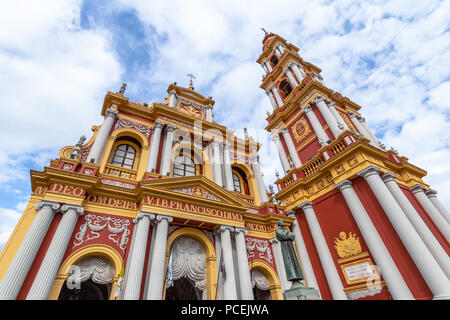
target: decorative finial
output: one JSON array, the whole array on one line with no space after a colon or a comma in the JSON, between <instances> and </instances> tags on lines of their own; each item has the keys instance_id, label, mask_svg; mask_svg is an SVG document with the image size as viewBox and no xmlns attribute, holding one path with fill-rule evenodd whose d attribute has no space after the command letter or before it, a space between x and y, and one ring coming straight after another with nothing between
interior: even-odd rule
<instances>
[{"instance_id":1,"label":"decorative finial","mask_svg":"<svg viewBox=\"0 0 450 320\"><path fill-rule=\"evenodd\" d=\"M126 89L127 84L126 83L122 83L122 85L119 91L120 94L124 94L124 93Z\"/></svg>"},{"instance_id":2,"label":"decorative finial","mask_svg":"<svg viewBox=\"0 0 450 320\"><path fill-rule=\"evenodd\" d=\"M81 147L83 146L85 139L86 141L86 136L82 135L79 140L75 147L74 148L71 154L70 153L70 158L73 159L78 159L78 157L81 152Z\"/></svg>"},{"instance_id":3,"label":"decorative finial","mask_svg":"<svg viewBox=\"0 0 450 320\"><path fill-rule=\"evenodd\" d=\"M196 77L191 73L186 75L189 77L190 77L190 83L189 88L190 90L194 90L193 83L192 79L196 79Z\"/></svg>"},{"instance_id":4,"label":"decorative finial","mask_svg":"<svg viewBox=\"0 0 450 320\"><path fill-rule=\"evenodd\" d=\"M264 28L260 28L265 34L265 36L269 34Z\"/></svg>"},{"instance_id":5,"label":"decorative finial","mask_svg":"<svg viewBox=\"0 0 450 320\"><path fill-rule=\"evenodd\" d=\"M249 137L248 133L247 128L244 128L244 133L246 141L247 139L248 141Z\"/></svg>"},{"instance_id":6,"label":"decorative finial","mask_svg":"<svg viewBox=\"0 0 450 320\"><path fill-rule=\"evenodd\" d=\"M278 170L275 169L275 174L277 178L279 178L279 174Z\"/></svg>"}]
</instances>

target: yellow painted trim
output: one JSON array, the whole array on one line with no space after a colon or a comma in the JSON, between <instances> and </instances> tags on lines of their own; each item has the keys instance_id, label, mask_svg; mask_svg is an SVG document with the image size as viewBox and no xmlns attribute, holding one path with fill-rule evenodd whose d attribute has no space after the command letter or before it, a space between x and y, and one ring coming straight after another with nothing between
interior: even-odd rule
<instances>
[{"instance_id":1,"label":"yellow painted trim","mask_svg":"<svg viewBox=\"0 0 450 320\"><path fill-rule=\"evenodd\" d=\"M189 227L184 227L176 230L172 232L169 236L167 240L166 250L165 265L165 270L164 274L168 273L167 272L167 268L168 260L170 256L170 249L172 244L175 239L181 236L188 236L193 238L200 242L203 246L205 250L206 264L206 279L207 283L206 290L207 290L206 297L207 300L215 300L215 296L217 284L216 269L216 261L215 248L212 242L207 235L200 230L195 228ZM165 295L166 289L165 287L166 283L164 283L163 298L165 300Z\"/></svg>"},{"instance_id":2,"label":"yellow painted trim","mask_svg":"<svg viewBox=\"0 0 450 320\"><path fill-rule=\"evenodd\" d=\"M37 214L37 210L35 209L36 203L40 201L43 198L32 195L25 209L14 228L9 238L3 248L0 255L0 281L2 279L20 246Z\"/></svg>"},{"instance_id":3,"label":"yellow painted trim","mask_svg":"<svg viewBox=\"0 0 450 320\"><path fill-rule=\"evenodd\" d=\"M249 269L257 269L263 273L266 277L269 283L270 293L271 291L272 300L284 300L281 284L277 274L271 265L263 261L257 260L249 262Z\"/></svg>"},{"instance_id":4,"label":"yellow painted trim","mask_svg":"<svg viewBox=\"0 0 450 320\"><path fill-rule=\"evenodd\" d=\"M250 196L254 198L254 203L257 204L261 204L261 200L259 196L258 189L255 176L250 166L238 160L235 160L231 165L240 169L246 174L249 188ZM242 182L241 184L241 188L243 186ZM240 177L239 173L238 176ZM265 190L262 191L265 192Z\"/></svg>"},{"instance_id":5,"label":"yellow painted trim","mask_svg":"<svg viewBox=\"0 0 450 320\"><path fill-rule=\"evenodd\" d=\"M109 300L114 300L114 294L116 289L120 271L122 266L123 260L119 253L110 247L105 245L99 244L95 244L84 247L74 252L68 257L66 259L61 266L56 277L52 288L49 295L48 300L57 300L63 285L68 277L68 271L70 267L81 259L90 256L100 256L105 258L109 260L113 265L115 269L115 275L111 286L111 290Z\"/></svg>"}]
</instances>

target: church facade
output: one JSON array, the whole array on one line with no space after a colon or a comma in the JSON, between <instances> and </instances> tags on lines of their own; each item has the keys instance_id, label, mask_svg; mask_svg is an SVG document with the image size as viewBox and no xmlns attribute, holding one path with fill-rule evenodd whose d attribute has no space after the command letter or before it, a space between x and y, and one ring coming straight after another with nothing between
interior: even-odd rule
<instances>
[{"instance_id":1,"label":"church facade","mask_svg":"<svg viewBox=\"0 0 450 320\"><path fill-rule=\"evenodd\" d=\"M0 299L179 300L281 300L287 298L292 285L281 245L275 233L278 223L294 234L294 249L301 271L303 285L318 294L296 299L352 300L361 299L450 299L450 235L449 214L436 197L436 192L421 180L427 172L411 164L394 150L387 150L368 127L359 113L360 106L323 85L320 68L300 58L297 47L276 34L266 33L258 62L265 71L261 86L272 103L273 110L267 114L267 126L278 151L283 170L277 176L275 192L266 190L259 162L260 144L251 137L239 138L228 128L213 121L214 100L195 91L192 81L187 89L174 83L168 86L166 101L148 104L130 101L125 95L125 85L119 92L106 94L101 112L104 119L101 125L92 127L93 133L88 140L83 135L76 145L63 147L56 158L40 171L30 170L32 193L29 203L0 255Z\"/></svg>"}]
</instances>

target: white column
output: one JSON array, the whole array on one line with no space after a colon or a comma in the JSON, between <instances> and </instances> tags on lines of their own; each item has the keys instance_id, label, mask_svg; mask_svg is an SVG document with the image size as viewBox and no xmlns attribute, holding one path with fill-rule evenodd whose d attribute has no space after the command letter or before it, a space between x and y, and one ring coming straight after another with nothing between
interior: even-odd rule
<instances>
[{"instance_id":1,"label":"white column","mask_svg":"<svg viewBox=\"0 0 450 320\"><path fill-rule=\"evenodd\" d=\"M366 180L393 226L422 275L428 286L434 295L434 299L450 299L450 284L449 280L427 248L425 244L420 237L380 177L378 168L371 166L357 173Z\"/></svg>"},{"instance_id":2,"label":"white column","mask_svg":"<svg viewBox=\"0 0 450 320\"><path fill-rule=\"evenodd\" d=\"M156 172L156 168L159 150L159 147L161 135L161 131L164 125L164 123L157 120L154 125L152 129L153 132L151 138L151 142L147 164L146 171L151 172Z\"/></svg>"},{"instance_id":3,"label":"white column","mask_svg":"<svg viewBox=\"0 0 450 320\"><path fill-rule=\"evenodd\" d=\"M97 164L104 148L105 144L110 132L115 120L118 118L118 111L111 109L106 109L104 121L100 128L90 151L87 158L87 161L93 163Z\"/></svg>"},{"instance_id":4,"label":"white column","mask_svg":"<svg viewBox=\"0 0 450 320\"><path fill-rule=\"evenodd\" d=\"M37 274L30 289L26 298L28 300L42 300L47 299L52 287L66 250L79 216L83 214L84 208L78 205L66 204L62 206L61 211L63 215L60 221Z\"/></svg>"},{"instance_id":5,"label":"white column","mask_svg":"<svg viewBox=\"0 0 450 320\"><path fill-rule=\"evenodd\" d=\"M287 174L291 169L290 165L288 161L278 133L276 133L272 135L272 139L274 142L277 148L281 163L285 174Z\"/></svg>"},{"instance_id":6,"label":"white column","mask_svg":"<svg viewBox=\"0 0 450 320\"><path fill-rule=\"evenodd\" d=\"M347 296L343 290L343 286L327 244L318 221L315 215L311 202L305 201L297 207L300 208L304 211L313 239L316 248L331 292L334 300L348 300Z\"/></svg>"},{"instance_id":7,"label":"white column","mask_svg":"<svg viewBox=\"0 0 450 320\"><path fill-rule=\"evenodd\" d=\"M216 261L216 279L218 279L217 285L216 292L215 300L219 300L223 299L223 283L224 279L223 279L219 276L220 270L220 266L222 254L221 235L220 229L216 229L214 232L215 245Z\"/></svg>"},{"instance_id":8,"label":"white column","mask_svg":"<svg viewBox=\"0 0 450 320\"><path fill-rule=\"evenodd\" d=\"M156 230L154 251L152 255L152 261L151 265L150 274L149 285L147 295L147 300L162 300L163 292L165 276L164 272L165 270L165 257L167 241L168 229L169 223L173 221L172 217L164 215L157 215L156 220L157 225Z\"/></svg>"},{"instance_id":9,"label":"white column","mask_svg":"<svg viewBox=\"0 0 450 320\"><path fill-rule=\"evenodd\" d=\"M274 110L275 108L276 110L277 106L275 99L271 90L267 91L266 93L268 96L270 100L273 107Z\"/></svg>"},{"instance_id":10,"label":"white column","mask_svg":"<svg viewBox=\"0 0 450 320\"><path fill-rule=\"evenodd\" d=\"M248 263L248 259L245 241L245 237L246 229L235 227L235 238L237 258L237 262L238 266L240 291L241 295L240 300L254 300L250 274Z\"/></svg>"},{"instance_id":11,"label":"white column","mask_svg":"<svg viewBox=\"0 0 450 320\"><path fill-rule=\"evenodd\" d=\"M36 204L37 213L27 233L8 268L0 284L0 300L15 300L19 292L45 236L56 211L60 207L59 203L43 200Z\"/></svg>"},{"instance_id":12,"label":"white column","mask_svg":"<svg viewBox=\"0 0 450 320\"><path fill-rule=\"evenodd\" d=\"M327 145L328 143L329 138L312 109L311 105L307 105L301 112L306 114L311 124L320 144L323 146Z\"/></svg>"},{"instance_id":13,"label":"white column","mask_svg":"<svg viewBox=\"0 0 450 320\"><path fill-rule=\"evenodd\" d=\"M172 160L172 150L174 131L176 130L176 126L168 124L166 128L166 133L164 141L163 156L161 160L161 166L160 173L163 175L170 175L170 167Z\"/></svg>"},{"instance_id":14,"label":"white column","mask_svg":"<svg viewBox=\"0 0 450 320\"><path fill-rule=\"evenodd\" d=\"M338 124L338 127L342 130L350 130L347 124L343 119L337 110L335 106L335 103L329 100L327 100L325 101L328 106L328 107L335 118Z\"/></svg>"},{"instance_id":15,"label":"white column","mask_svg":"<svg viewBox=\"0 0 450 320\"><path fill-rule=\"evenodd\" d=\"M450 215L446 209L438 199L437 196L437 191L430 189L425 192L425 193L429 199L430 199L433 204L438 210L441 214L447 221L450 225Z\"/></svg>"},{"instance_id":16,"label":"white column","mask_svg":"<svg viewBox=\"0 0 450 320\"><path fill-rule=\"evenodd\" d=\"M176 96L176 92L177 91L173 90L169 93L169 99L168 106L172 108L175 108L176 106L176 102L177 98Z\"/></svg>"},{"instance_id":17,"label":"white column","mask_svg":"<svg viewBox=\"0 0 450 320\"><path fill-rule=\"evenodd\" d=\"M287 67L285 71L286 74L293 88L297 87L298 85L298 84L293 75L289 67Z\"/></svg>"},{"instance_id":18,"label":"white column","mask_svg":"<svg viewBox=\"0 0 450 320\"><path fill-rule=\"evenodd\" d=\"M212 106L208 106L206 107L205 108L205 119L206 121L213 122L212 111Z\"/></svg>"},{"instance_id":19,"label":"white column","mask_svg":"<svg viewBox=\"0 0 450 320\"><path fill-rule=\"evenodd\" d=\"M290 66L291 67L299 82L301 83L304 78L306 75L303 70L299 68L299 66L295 63L291 63Z\"/></svg>"},{"instance_id":20,"label":"white column","mask_svg":"<svg viewBox=\"0 0 450 320\"><path fill-rule=\"evenodd\" d=\"M286 143L287 148L291 158L294 164L295 168L298 168L302 166L299 156L297 152L291 136L288 131L288 130L285 126L281 131L282 134Z\"/></svg>"},{"instance_id":21,"label":"white column","mask_svg":"<svg viewBox=\"0 0 450 320\"><path fill-rule=\"evenodd\" d=\"M372 131L367 125L365 122L365 118L363 117L357 117L357 118L361 124L364 128L368 135L369 135L370 139L376 147L381 147L381 144L377 137L376 137Z\"/></svg>"},{"instance_id":22,"label":"white column","mask_svg":"<svg viewBox=\"0 0 450 320\"><path fill-rule=\"evenodd\" d=\"M282 289L283 292L291 288L292 284L292 282L288 281L282 253L280 242L275 236L274 238L273 238L269 240L272 246L275 262L278 273L279 278Z\"/></svg>"},{"instance_id":23,"label":"white column","mask_svg":"<svg viewBox=\"0 0 450 320\"><path fill-rule=\"evenodd\" d=\"M259 165L258 160L259 156L256 154L252 154L250 157L250 162L252 166L258 190L257 189L260 199L261 203L268 202L268 199L264 183Z\"/></svg>"},{"instance_id":24,"label":"white column","mask_svg":"<svg viewBox=\"0 0 450 320\"><path fill-rule=\"evenodd\" d=\"M287 212L288 216L295 219L291 226L291 230L295 236L294 240L295 240L296 247L299 258L302 271L307 286L312 287L319 290L317 282L307 250L301 232L297 219L294 209Z\"/></svg>"},{"instance_id":25,"label":"white column","mask_svg":"<svg viewBox=\"0 0 450 320\"><path fill-rule=\"evenodd\" d=\"M280 56L281 57L282 54L278 46L274 49L274 51L279 59Z\"/></svg>"},{"instance_id":26,"label":"white column","mask_svg":"<svg viewBox=\"0 0 450 320\"><path fill-rule=\"evenodd\" d=\"M264 62L263 64L262 62L261 66L267 75L269 72L269 70Z\"/></svg>"},{"instance_id":27,"label":"white column","mask_svg":"<svg viewBox=\"0 0 450 320\"><path fill-rule=\"evenodd\" d=\"M396 300L413 300L414 298L403 278L390 254L383 241L372 222L359 198L353 188L351 181L345 180L334 186L340 190L347 204L370 251L374 259L376 264L380 269L382 275L392 296Z\"/></svg>"},{"instance_id":28,"label":"white column","mask_svg":"<svg viewBox=\"0 0 450 320\"><path fill-rule=\"evenodd\" d=\"M450 260L447 254L423 220L417 212L404 193L400 188L395 180L396 175L388 172L382 175L382 179L397 202L428 248L438 263L449 279L450 279Z\"/></svg>"},{"instance_id":29,"label":"white column","mask_svg":"<svg viewBox=\"0 0 450 320\"><path fill-rule=\"evenodd\" d=\"M377 142L372 140L374 139L370 136L369 132L367 132L365 127L362 125L358 118L359 116L351 112L350 112L348 113L351 120L356 127L360 133L362 135L366 138L370 140L370 144L376 147L378 146Z\"/></svg>"},{"instance_id":30,"label":"white column","mask_svg":"<svg viewBox=\"0 0 450 320\"><path fill-rule=\"evenodd\" d=\"M222 172L221 168L220 153L220 148L219 144L220 142L216 140L215 139L212 143L213 151L213 162L212 167L213 165L215 183L219 185L221 187L223 187Z\"/></svg>"},{"instance_id":31,"label":"white column","mask_svg":"<svg viewBox=\"0 0 450 320\"><path fill-rule=\"evenodd\" d=\"M268 63L270 62L266 60L265 63L264 63L269 71L269 72L273 71L273 70L270 63Z\"/></svg>"},{"instance_id":32,"label":"white column","mask_svg":"<svg viewBox=\"0 0 450 320\"><path fill-rule=\"evenodd\" d=\"M273 85L271 90L274 95L276 101L278 106L281 107L283 104L283 102L275 86L276 85Z\"/></svg>"},{"instance_id":33,"label":"white column","mask_svg":"<svg viewBox=\"0 0 450 320\"><path fill-rule=\"evenodd\" d=\"M424 191L426 189L422 186L418 184L410 188L412 192L426 211L433 222L443 235L450 244L450 226L449 224L436 207L435 207L431 201L426 195Z\"/></svg>"},{"instance_id":34,"label":"white column","mask_svg":"<svg viewBox=\"0 0 450 320\"><path fill-rule=\"evenodd\" d=\"M235 276L232 250L231 237L230 232L235 230L230 226L222 225L219 229L221 236L221 243L222 247L223 259L225 267L225 273L226 275L224 279L224 300L237 300L237 292Z\"/></svg>"},{"instance_id":35,"label":"white column","mask_svg":"<svg viewBox=\"0 0 450 320\"><path fill-rule=\"evenodd\" d=\"M336 118L333 115L325 102L325 98L321 96L316 96L311 102L315 103L324 118L335 138L336 138L341 134L343 130L339 128Z\"/></svg>"},{"instance_id":36,"label":"white column","mask_svg":"<svg viewBox=\"0 0 450 320\"><path fill-rule=\"evenodd\" d=\"M136 225L133 237L134 237L132 249L130 253L132 255L127 267L127 279L121 300L139 300L144 264L150 224L150 220L155 218L155 214L144 212L140 212L133 222Z\"/></svg>"},{"instance_id":37,"label":"white column","mask_svg":"<svg viewBox=\"0 0 450 320\"><path fill-rule=\"evenodd\" d=\"M227 190L234 191L234 186L233 182L232 169L230 155L230 147L229 143L225 142L223 144L223 152L224 164L225 176L226 184L225 182L226 188Z\"/></svg>"}]
</instances>

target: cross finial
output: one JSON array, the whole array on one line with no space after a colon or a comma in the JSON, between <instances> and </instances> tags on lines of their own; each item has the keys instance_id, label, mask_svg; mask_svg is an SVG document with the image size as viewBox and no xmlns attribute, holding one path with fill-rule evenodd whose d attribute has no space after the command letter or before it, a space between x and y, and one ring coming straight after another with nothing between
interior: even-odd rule
<instances>
[{"instance_id":1,"label":"cross finial","mask_svg":"<svg viewBox=\"0 0 450 320\"><path fill-rule=\"evenodd\" d=\"M260 28L265 34L265 36L269 34L264 28Z\"/></svg>"},{"instance_id":2,"label":"cross finial","mask_svg":"<svg viewBox=\"0 0 450 320\"><path fill-rule=\"evenodd\" d=\"M189 89L194 90L193 83L192 79L196 79L196 77L191 73L187 74L187 75L190 79L190 84Z\"/></svg>"}]
</instances>

